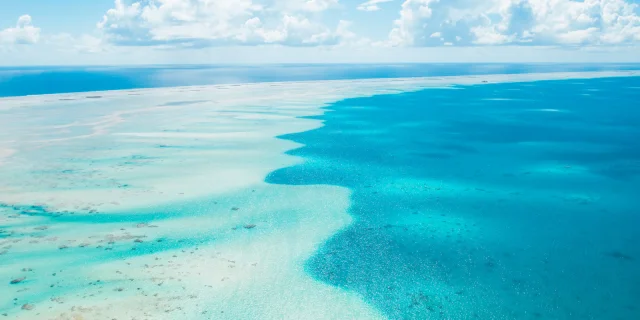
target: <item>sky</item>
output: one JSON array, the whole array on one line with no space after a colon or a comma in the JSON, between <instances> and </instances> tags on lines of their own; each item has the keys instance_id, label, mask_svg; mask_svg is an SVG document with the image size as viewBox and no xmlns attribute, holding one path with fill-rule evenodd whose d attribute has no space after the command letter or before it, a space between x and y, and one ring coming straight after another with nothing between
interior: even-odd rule
<instances>
[{"instance_id":1,"label":"sky","mask_svg":"<svg viewBox=\"0 0 640 320\"><path fill-rule=\"evenodd\" d=\"M640 62L640 0L56 0L0 0L0 66L52 65L206 64L315 63L352 63L461 62Z\"/></svg>"}]
</instances>

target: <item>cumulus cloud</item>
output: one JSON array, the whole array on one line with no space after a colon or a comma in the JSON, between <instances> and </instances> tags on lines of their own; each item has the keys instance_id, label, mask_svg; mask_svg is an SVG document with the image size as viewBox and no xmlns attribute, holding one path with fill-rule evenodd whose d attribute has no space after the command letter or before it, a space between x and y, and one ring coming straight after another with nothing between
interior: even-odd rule
<instances>
[{"instance_id":1,"label":"cumulus cloud","mask_svg":"<svg viewBox=\"0 0 640 320\"><path fill-rule=\"evenodd\" d=\"M98 25L107 41L119 45L143 45L189 47L200 47L218 45L238 45L277 44L289 46L304 46L333 45L341 40L340 24L332 29L307 15L313 13L313 17L337 4L339 0L272 0L268 1L250 0L150 0L137 1L115 0L114 8L108 10Z\"/></svg>"},{"instance_id":2,"label":"cumulus cloud","mask_svg":"<svg viewBox=\"0 0 640 320\"><path fill-rule=\"evenodd\" d=\"M640 43L640 6L628 0L488 0L484 1L470 0L405 0L400 11L400 17L394 21L394 26L389 35L389 42L393 45L423 46L456 45L624 45Z\"/></svg>"},{"instance_id":3,"label":"cumulus cloud","mask_svg":"<svg viewBox=\"0 0 640 320\"><path fill-rule=\"evenodd\" d=\"M272 7L286 11L295 11L316 12L320 12L329 9L338 5L338 0L281 0L273 2Z\"/></svg>"},{"instance_id":4,"label":"cumulus cloud","mask_svg":"<svg viewBox=\"0 0 640 320\"><path fill-rule=\"evenodd\" d=\"M370 0L365 2L358 5L357 9L363 11L376 11L380 10L380 8L377 4L383 3L390 2L394 0Z\"/></svg>"},{"instance_id":5,"label":"cumulus cloud","mask_svg":"<svg viewBox=\"0 0 640 320\"><path fill-rule=\"evenodd\" d=\"M18 20L15 27L11 27L0 31L0 43L11 44L32 44L37 43L40 37L40 28L33 26L31 16L27 15L22 15Z\"/></svg>"}]
</instances>

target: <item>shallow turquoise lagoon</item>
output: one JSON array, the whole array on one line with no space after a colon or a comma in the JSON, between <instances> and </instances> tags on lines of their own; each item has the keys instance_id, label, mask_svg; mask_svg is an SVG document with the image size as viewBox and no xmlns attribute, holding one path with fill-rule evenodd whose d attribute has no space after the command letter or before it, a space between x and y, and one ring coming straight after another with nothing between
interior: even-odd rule
<instances>
[{"instance_id":1,"label":"shallow turquoise lagoon","mask_svg":"<svg viewBox=\"0 0 640 320\"><path fill-rule=\"evenodd\" d=\"M276 184L297 185L327 184L347 187L352 191L350 211L356 222L334 236L306 263L306 271L327 284L357 292L391 319L640 319L640 311L640 89L640 77L461 86L343 100L328 106L324 115L313 118L325 121L322 128L280 137L306 145L288 153L305 158L303 164L271 172L266 181Z\"/></svg>"},{"instance_id":2,"label":"shallow turquoise lagoon","mask_svg":"<svg viewBox=\"0 0 640 320\"><path fill-rule=\"evenodd\" d=\"M640 143L640 76L616 72L632 77L605 78L613 74L554 74L325 82L309 82L182 88L9 98L0 101L0 275L0 318L25 319L423 319L640 319Z\"/></svg>"}]
</instances>

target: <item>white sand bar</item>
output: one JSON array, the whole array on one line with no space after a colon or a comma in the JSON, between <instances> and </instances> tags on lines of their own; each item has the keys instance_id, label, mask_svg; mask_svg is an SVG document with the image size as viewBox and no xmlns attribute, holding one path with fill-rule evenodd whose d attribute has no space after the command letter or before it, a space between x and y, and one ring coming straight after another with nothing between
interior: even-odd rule
<instances>
[{"instance_id":1,"label":"white sand bar","mask_svg":"<svg viewBox=\"0 0 640 320\"><path fill-rule=\"evenodd\" d=\"M420 90L428 87L578 78L640 76L639 72L606 72L503 75L344 81L273 83L185 87L0 98L0 305L0 314L12 319L373 319L385 317L355 294L318 282L305 273L304 264L331 235L351 224L348 189L330 186L297 186L269 185L263 181L269 172L304 161L284 153L301 146L276 136L313 129L323 125L319 120L299 117L323 114L323 106L345 98Z\"/></svg>"}]
</instances>

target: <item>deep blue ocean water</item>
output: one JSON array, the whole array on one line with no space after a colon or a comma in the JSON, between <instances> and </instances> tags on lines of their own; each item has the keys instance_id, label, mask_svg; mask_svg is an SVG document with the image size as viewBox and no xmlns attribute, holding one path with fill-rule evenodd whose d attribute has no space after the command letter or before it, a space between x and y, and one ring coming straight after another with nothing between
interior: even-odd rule
<instances>
[{"instance_id":1,"label":"deep blue ocean water","mask_svg":"<svg viewBox=\"0 0 640 320\"><path fill-rule=\"evenodd\" d=\"M358 293L392 319L640 319L640 169L640 77L459 86L454 89L428 89L418 92L349 99L331 104L323 116L324 128L280 137L307 145L289 153L306 159L303 165L278 170L268 176L267 182L293 185L326 184L346 187L353 191L350 211L356 223L333 237L307 264L307 271L320 281Z\"/></svg>"},{"instance_id":2,"label":"deep blue ocean water","mask_svg":"<svg viewBox=\"0 0 640 320\"><path fill-rule=\"evenodd\" d=\"M239 65L185 65L133 66L129 67L117 66L83 67L79 66L65 67L0 67L0 97L58 93L181 86L257 82L383 78L436 76L479 74L504 74L546 72L567 72L617 70L640 70L640 64L461 64L395 64L391 65L357 64L300 64L245 66Z\"/></svg>"}]
</instances>

